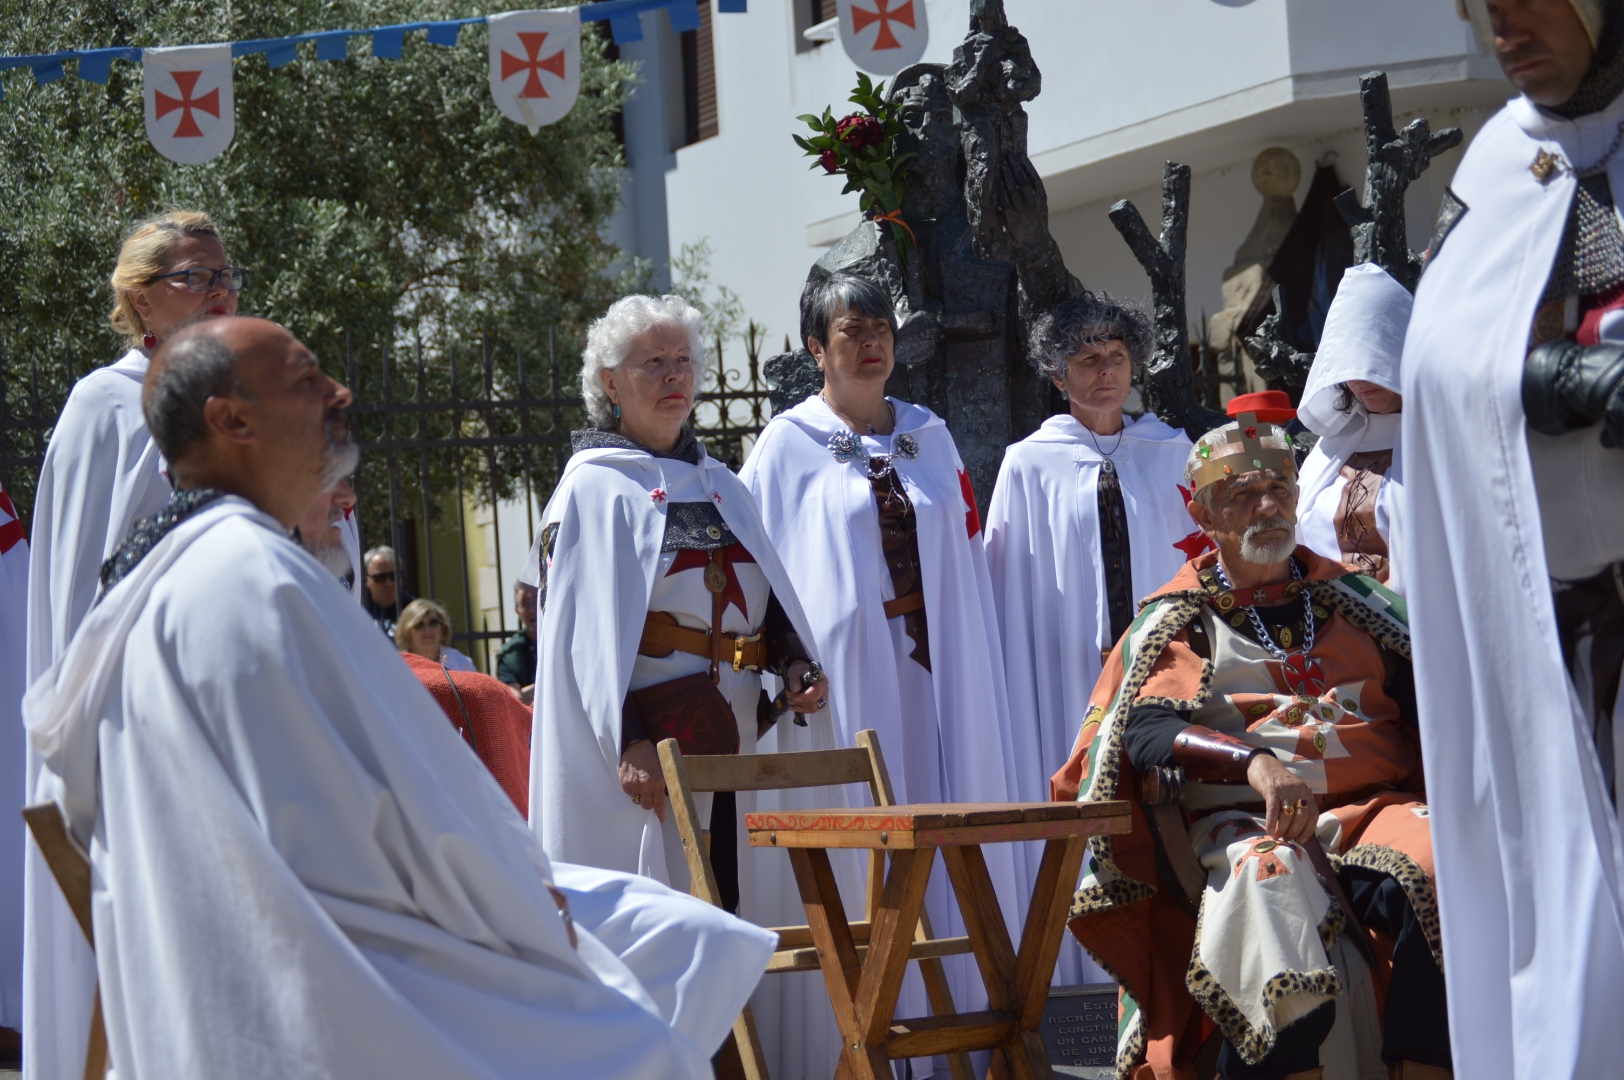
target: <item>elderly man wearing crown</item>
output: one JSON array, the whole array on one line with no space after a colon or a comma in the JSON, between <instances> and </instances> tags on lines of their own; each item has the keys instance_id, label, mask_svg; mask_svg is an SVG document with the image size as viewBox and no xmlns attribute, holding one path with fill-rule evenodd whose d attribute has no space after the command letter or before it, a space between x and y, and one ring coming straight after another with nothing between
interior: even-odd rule
<instances>
[{"instance_id":1,"label":"elderly man wearing crown","mask_svg":"<svg viewBox=\"0 0 1624 1080\"><path fill-rule=\"evenodd\" d=\"M1210 1073L1212 1046L1226 1080L1395 1076L1408 1080L1448 1077L1451 1062L1404 602L1377 582L1295 544L1297 470L1288 435L1250 413L1202 437L1188 458L1189 514L1219 549L1196 558L1147 600L1106 664L1067 765L1051 781L1055 799L1128 799L1134 808L1131 835L1095 838L1071 914L1073 934L1122 984L1117 1075L1125 1080L1185 1080Z\"/></svg>"}]
</instances>

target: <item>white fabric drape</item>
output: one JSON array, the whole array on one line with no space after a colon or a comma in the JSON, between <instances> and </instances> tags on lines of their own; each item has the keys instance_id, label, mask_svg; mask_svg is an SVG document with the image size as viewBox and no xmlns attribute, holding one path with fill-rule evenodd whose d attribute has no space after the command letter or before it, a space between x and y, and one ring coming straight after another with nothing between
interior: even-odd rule
<instances>
[{"instance_id":1,"label":"white fabric drape","mask_svg":"<svg viewBox=\"0 0 1624 1080\"><path fill-rule=\"evenodd\" d=\"M1403 359L1407 517L1403 540L1441 912L1455 1074L1476 1079L1607 1076L1624 1057L1618 1002L1624 999L1624 857L1586 719L1579 714L1558 642L1536 486L1519 390L1532 320L1553 264L1577 185L1571 170L1558 169L1542 184L1528 168L1543 149L1582 169L1604 157L1624 118L1624 99L1580 121L1559 121L1519 98L1488 122L1470 146L1450 185L1467 209L1431 262L1418 288ZM1556 513L1571 532L1616 508L1579 502ZM1624 192L1624 155L1613 155L1607 169L1613 191Z\"/></svg>"},{"instance_id":2,"label":"white fabric drape","mask_svg":"<svg viewBox=\"0 0 1624 1080\"><path fill-rule=\"evenodd\" d=\"M250 504L230 496L198 512L161 541L86 620L68 653L30 691L24 712L71 828L92 853L96 959L114 1068L123 1080L145 1077L534 1076L538 1069L579 1077L709 1077L709 1058L771 955L773 936L650 882L583 868L554 868L489 774L356 605L332 590L328 573ZM571 897L581 945L574 949L547 886L553 881Z\"/></svg>"},{"instance_id":3,"label":"white fabric drape","mask_svg":"<svg viewBox=\"0 0 1624 1080\"><path fill-rule=\"evenodd\" d=\"M160 510L170 494L160 454L147 431L140 407L141 383L149 364L145 353L133 349L114 365L92 372L76 384L54 428L36 490L29 565L27 675L31 683L62 655L96 596L101 563L113 553L135 520ZM81 1074L92 1005L93 959L80 930L30 839L25 864L24 1044L28 1047L23 1070L28 1080L50 1080ZM28 750L26 787L33 801L39 765L36 753Z\"/></svg>"},{"instance_id":4,"label":"white fabric drape","mask_svg":"<svg viewBox=\"0 0 1624 1080\"><path fill-rule=\"evenodd\" d=\"M1137 419L1125 416L1122 435L1093 438L1078 420L1068 414L1050 417L1034 434L1007 449L989 508L986 549L1001 635L1020 798L1039 801L1049 798L1049 778L1065 765L1102 666L1101 651L1112 645L1104 568L1100 556L1097 484L1105 458L1096 443L1103 444L1118 475L1129 524L1130 571L1135 598L1147 596L1171 579L1187 557L1175 544L1186 539L1194 528L1180 489L1191 444L1187 437L1149 413ZM1104 972L1073 944L1062 949L1055 977L1057 984L1108 981Z\"/></svg>"},{"instance_id":5,"label":"white fabric drape","mask_svg":"<svg viewBox=\"0 0 1624 1080\"><path fill-rule=\"evenodd\" d=\"M1402 515L1402 455L1398 441L1401 414L1371 415L1356 400L1345 414L1334 407L1343 384L1354 379L1371 382L1395 393L1402 393L1401 358L1414 299L1405 288L1375 264L1362 264L1346 269L1326 318L1325 328L1298 409L1298 418L1320 438L1302 467L1299 482L1299 541L1324 557L1341 560L1334 519L1346 481L1340 470L1352 454L1394 449L1394 459L1379 488L1375 510L1378 531L1389 547L1389 588L1402 593L1402 563L1395 534Z\"/></svg>"},{"instance_id":6,"label":"white fabric drape","mask_svg":"<svg viewBox=\"0 0 1624 1080\"><path fill-rule=\"evenodd\" d=\"M882 604L895 595L880 543L878 513L863 457L839 463L828 448L829 439L847 429L817 396L770 420L740 474L761 507L761 517L804 606L830 685L836 740L851 747L857 731L870 727L878 733L899 801L1003 802L1020 797L996 620L979 521L961 460L943 421L927 409L897 400L894 435L861 440L868 454L888 453L915 509L929 636L930 672L913 661L902 619L886 620ZM1028 852L1014 845L989 845L985 851L1004 912L1014 925L1029 896ZM962 933L939 867L926 900L938 936ZM975 1009L983 999L978 977L952 959L946 964L959 1009ZM925 1012L916 973L910 972L902 1008ZM785 1080L818 1077L806 1060L786 1060ZM917 442L913 461L894 453L903 434ZM807 1022L829 1010L812 1002Z\"/></svg>"},{"instance_id":7,"label":"white fabric drape","mask_svg":"<svg viewBox=\"0 0 1624 1080\"><path fill-rule=\"evenodd\" d=\"M29 550L9 495L0 488L0 824L0 865L8 868L0 876L0 1026L20 1030L23 1023L24 890L25 827L19 813L27 803L26 741L20 711L26 680L27 589Z\"/></svg>"}]
</instances>

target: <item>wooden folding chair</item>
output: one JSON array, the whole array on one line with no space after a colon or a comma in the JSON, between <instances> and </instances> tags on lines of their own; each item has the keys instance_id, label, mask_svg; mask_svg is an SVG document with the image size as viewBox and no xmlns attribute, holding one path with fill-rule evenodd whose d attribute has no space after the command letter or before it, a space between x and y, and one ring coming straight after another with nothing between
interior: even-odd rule
<instances>
[{"instance_id":1,"label":"wooden folding chair","mask_svg":"<svg viewBox=\"0 0 1624 1080\"><path fill-rule=\"evenodd\" d=\"M867 783L874 806L895 806L894 793L875 731L857 732L857 748L775 754L684 757L675 739L663 740L658 747L670 801L684 846L695 896L721 907L721 898L710 857L708 832L701 828L693 797L695 792L730 792L787 789ZM935 938L927 915L922 911L909 958L919 963L932 1014L950 1015L956 1012L940 957L971 952L969 937ZM768 964L767 975L820 969L809 926L769 927L779 935L779 947ZM747 1003L732 1028L746 1080L771 1080L750 1008ZM860 956L866 951L872 916L884 887L885 852L870 852L863 920L849 924ZM957 1053L948 1056L953 1080L974 1080L969 1054Z\"/></svg>"},{"instance_id":2,"label":"wooden folding chair","mask_svg":"<svg viewBox=\"0 0 1624 1080\"><path fill-rule=\"evenodd\" d=\"M70 833L60 808L54 801L25 807L22 815L44 859L94 952L94 936L91 911L91 870L89 858ZM95 994L83 1076L87 1080L102 1080L108 1069L108 1048L98 984Z\"/></svg>"}]
</instances>

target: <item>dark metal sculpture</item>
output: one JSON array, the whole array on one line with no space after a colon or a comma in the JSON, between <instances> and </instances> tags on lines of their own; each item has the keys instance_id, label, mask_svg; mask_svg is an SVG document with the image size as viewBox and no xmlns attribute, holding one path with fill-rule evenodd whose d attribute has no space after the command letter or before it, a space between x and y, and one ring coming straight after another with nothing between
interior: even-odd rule
<instances>
[{"instance_id":1,"label":"dark metal sculpture","mask_svg":"<svg viewBox=\"0 0 1624 1080\"><path fill-rule=\"evenodd\" d=\"M1006 261L1016 265L1023 327L1028 329L1035 315L1082 291L1081 283L1067 271L1059 247L1049 232L1046 190L1027 153L1028 118L1023 106L1041 93L1041 76L1024 35L1008 24L1001 0L972 0L970 32L946 69L947 90L959 115L965 166L964 186L970 227L977 254L984 259Z\"/></svg>"},{"instance_id":2,"label":"dark metal sculpture","mask_svg":"<svg viewBox=\"0 0 1624 1080\"><path fill-rule=\"evenodd\" d=\"M1416 118L1401 133L1394 129L1391 99L1385 72L1372 71L1359 78L1367 151L1366 183L1362 204L1351 188L1337 197L1336 206L1353 231L1356 263L1374 262L1413 293L1422 271L1422 258L1409 249L1403 200L1409 186L1424 173L1436 156L1459 145L1464 137L1460 128L1449 128L1432 134L1426 118Z\"/></svg>"},{"instance_id":3,"label":"dark metal sculpture","mask_svg":"<svg viewBox=\"0 0 1624 1080\"><path fill-rule=\"evenodd\" d=\"M1026 363L1025 345L1032 318L1057 300L1082 290L1067 270L1048 228L1046 193L1026 153L1027 121L1022 104L1036 95L1042 82L1024 37L1006 22L1000 0L974 0L970 32L951 65L917 64L899 73L889 92L906 132L896 143L899 153L912 153L902 211L917 245L901 259L888 232L865 220L812 266L809 284L833 272L851 273L879 283L890 292L898 314L897 367L887 388L894 396L924 404L942 416L953 434L983 513L986 509L1005 447L1032 431L1050 411L1047 391ZM767 361L775 411L795 405L822 384L808 352L795 350Z\"/></svg>"},{"instance_id":4,"label":"dark metal sculpture","mask_svg":"<svg viewBox=\"0 0 1624 1080\"><path fill-rule=\"evenodd\" d=\"M1464 136L1459 128L1448 128L1433 134L1426 118L1416 118L1401 133L1394 128L1391 98L1385 72L1372 71L1359 78L1367 153L1366 181L1363 202L1351 188L1337 195L1334 203L1353 233L1355 264L1375 263L1412 293L1422 272L1422 258L1408 247L1404 202L1408 187L1424 173L1436 156L1460 144ZM1280 381L1297 388L1305 385L1315 354L1297 349L1283 325L1281 292L1278 285L1273 292L1274 311L1244 343L1259 375L1267 381Z\"/></svg>"},{"instance_id":5,"label":"dark metal sculpture","mask_svg":"<svg viewBox=\"0 0 1624 1080\"><path fill-rule=\"evenodd\" d=\"M1155 349L1145 374L1144 389L1147 406L1168 425L1183 428L1192 441L1229 418L1199 404L1195 390L1187 324L1185 262L1191 173L1189 167L1169 161L1164 170L1161 239L1153 238L1136 206L1129 200L1118 201L1109 212L1110 219L1152 281Z\"/></svg>"}]
</instances>

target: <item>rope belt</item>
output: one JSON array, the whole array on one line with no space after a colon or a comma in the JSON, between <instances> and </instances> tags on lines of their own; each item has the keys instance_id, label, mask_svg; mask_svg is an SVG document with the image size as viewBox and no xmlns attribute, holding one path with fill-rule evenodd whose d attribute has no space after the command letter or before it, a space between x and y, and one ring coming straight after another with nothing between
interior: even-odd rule
<instances>
[{"instance_id":1,"label":"rope belt","mask_svg":"<svg viewBox=\"0 0 1624 1080\"><path fill-rule=\"evenodd\" d=\"M883 605L885 614L888 620L925 609L925 600L922 590L889 601L885 601Z\"/></svg>"}]
</instances>

